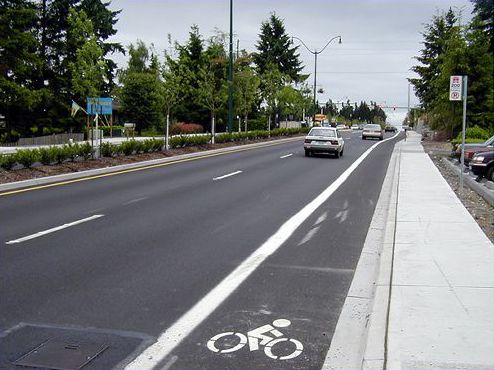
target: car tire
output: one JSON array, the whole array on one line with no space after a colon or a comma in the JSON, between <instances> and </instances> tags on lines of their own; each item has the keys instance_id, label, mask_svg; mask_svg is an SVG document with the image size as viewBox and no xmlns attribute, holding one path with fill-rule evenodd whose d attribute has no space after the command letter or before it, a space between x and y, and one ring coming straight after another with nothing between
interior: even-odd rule
<instances>
[{"instance_id":1,"label":"car tire","mask_svg":"<svg viewBox=\"0 0 494 370\"><path fill-rule=\"evenodd\" d=\"M340 154L341 155L339 151L336 151L335 153L335 157L338 158L340 158Z\"/></svg>"},{"instance_id":2,"label":"car tire","mask_svg":"<svg viewBox=\"0 0 494 370\"><path fill-rule=\"evenodd\" d=\"M366 137L362 136L362 140L366 140Z\"/></svg>"},{"instance_id":3,"label":"car tire","mask_svg":"<svg viewBox=\"0 0 494 370\"><path fill-rule=\"evenodd\" d=\"M382 141L383 139L383 137L379 137L379 140Z\"/></svg>"},{"instance_id":4,"label":"car tire","mask_svg":"<svg viewBox=\"0 0 494 370\"><path fill-rule=\"evenodd\" d=\"M489 166L491 167L487 169L486 176L485 176L487 180L492 181L494 182L494 165L491 165L493 166Z\"/></svg>"},{"instance_id":5,"label":"car tire","mask_svg":"<svg viewBox=\"0 0 494 370\"><path fill-rule=\"evenodd\" d=\"M340 157L343 156L344 149L342 148L341 152L340 153Z\"/></svg>"},{"instance_id":6,"label":"car tire","mask_svg":"<svg viewBox=\"0 0 494 370\"><path fill-rule=\"evenodd\" d=\"M310 151L309 150L305 150L305 155L306 157L310 157L311 155Z\"/></svg>"}]
</instances>

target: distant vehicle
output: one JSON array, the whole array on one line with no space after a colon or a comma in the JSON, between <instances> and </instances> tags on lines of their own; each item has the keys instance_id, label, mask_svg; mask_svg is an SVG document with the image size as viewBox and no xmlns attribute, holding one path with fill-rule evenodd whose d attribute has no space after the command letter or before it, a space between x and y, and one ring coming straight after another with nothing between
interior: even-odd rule
<instances>
[{"instance_id":1,"label":"distant vehicle","mask_svg":"<svg viewBox=\"0 0 494 370\"><path fill-rule=\"evenodd\" d=\"M397 132L397 128L395 126L391 125L386 125L385 128L385 132Z\"/></svg>"},{"instance_id":2,"label":"distant vehicle","mask_svg":"<svg viewBox=\"0 0 494 370\"><path fill-rule=\"evenodd\" d=\"M309 132L304 141L304 146L305 156L309 157L314 153L329 153L334 154L338 158L343 155L344 147L344 141L341 135L336 128L328 127L314 127Z\"/></svg>"},{"instance_id":3,"label":"distant vehicle","mask_svg":"<svg viewBox=\"0 0 494 370\"><path fill-rule=\"evenodd\" d=\"M359 125L358 123L358 128L359 130L363 130L363 129L365 125L366 124L361 123Z\"/></svg>"},{"instance_id":4,"label":"distant vehicle","mask_svg":"<svg viewBox=\"0 0 494 370\"><path fill-rule=\"evenodd\" d=\"M351 129L355 131L360 129L359 126L360 125L354 124L351 126Z\"/></svg>"},{"instance_id":5,"label":"distant vehicle","mask_svg":"<svg viewBox=\"0 0 494 370\"><path fill-rule=\"evenodd\" d=\"M484 142L482 143L477 143L465 144L465 161L467 164L476 152L483 151L492 150L492 149L494 145L494 136L492 136ZM460 143L456 148L452 155L455 157L460 158L462 145Z\"/></svg>"},{"instance_id":6,"label":"distant vehicle","mask_svg":"<svg viewBox=\"0 0 494 370\"><path fill-rule=\"evenodd\" d=\"M331 127L331 124L329 122L325 121L324 121L322 122L321 123L321 127Z\"/></svg>"},{"instance_id":7,"label":"distant vehicle","mask_svg":"<svg viewBox=\"0 0 494 370\"><path fill-rule=\"evenodd\" d=\"M384 135L384 131L382 128L379 124L368 124L364 126L362 133L362 139L365 140L368 138L376 138L380 140L383 140Z\"/></svg>"},{"instance_id":8,"label":"distant vehicle","mask_svg":"<svg viewBox=\"0 0 494 370\"><path fill-rule=\"evenodd\" d=\"M336 127L336 129L346 129L347 128L346 125L342 124L338 124Z\"/></svg>"},{"instance_id":9,"label":"distant vehicle","mask_svg":"<svg viewBox=\"0 0 494 370\"><path fill-rule=\"evenodd\" d=\"M490 181L494 181L494 150L489 150L491 151L487 151L474 154L472 159L470 162L470 166L473 173L478 176L476 181L479 181L483 177Z\"/></svg>"}]
</instances>

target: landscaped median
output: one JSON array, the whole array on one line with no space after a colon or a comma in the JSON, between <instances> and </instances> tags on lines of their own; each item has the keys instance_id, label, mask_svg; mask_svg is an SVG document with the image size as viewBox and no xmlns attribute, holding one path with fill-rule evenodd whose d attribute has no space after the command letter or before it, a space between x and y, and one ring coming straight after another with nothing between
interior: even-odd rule
<instances>
[{"instance_id":1,"label":"landscaped median","mask_svg":"<svg viewBox=\"0 0 494 370\"><path fill-rule=\"evenodd\" d=\"M120 144L113 144L109 142L103 142L100 148L101 158L96 160L92 159L93 150L89 142L28 149L19 149L16 153L0 155L0 166L3 170L0 174L0 183L19 181L26 179L53 175L70 172L77 172L85 170L143 161L187 153L213 149L238 144L244 144L268 140L272 138L287 137L306 133L309 128L280 128L269 131L252 131L236 133L222 133L215 135L215 144L211 144L211 135L179 135L170 137L169 144L169 150L164 151L164 138L151 138L143 140L132 140L125 141Z\"/></svg>"}]
</instances>

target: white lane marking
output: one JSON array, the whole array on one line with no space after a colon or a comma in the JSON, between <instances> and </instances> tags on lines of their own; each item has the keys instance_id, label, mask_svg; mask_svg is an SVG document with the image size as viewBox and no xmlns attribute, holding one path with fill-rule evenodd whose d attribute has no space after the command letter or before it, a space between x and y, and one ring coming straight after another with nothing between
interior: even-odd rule
<instances>
[{"instance_id":1,"label":"white lane marking","mask_svg":"<svg viewBox=\"0 0 494 370\"><path fill-rule=\"evenodd\" d=\"M63 229L83 223L99 218L105 216L101 214L97 215L95 215L79 220L69 223L63 224L63 225L46 230L37 233L24 237L14 240L6 242L6 244L14 244L19 243L39 237L58 231Z\"/></svg>"},{"instance_id":2,"label":"white lane marking","mask_svg":"<svg viewBox=\"0 0 494 370\"><path fill-rule=\"evenodd\" d=\"M311 240L318 231L320 227L321 226L317 226L309 231L305 236L297 245L298 246L300 246L306 243Z\"/></svg>"},{"instance_id":3,"label":"white lane marking","mask_svg":"<svg viewBox=\"0 0 494 370\"><path fill-rule=\"evenodd\" d=\"M263 262L280 248L303 222L309 217L337 190L368 155L379 145L396 137L396 136L378 142L369 148L346 170L331 184L313 200L288 220L256 250L249 256L234 270L159 336L156 342L147 348L130 363L126 366L125 370L136 369L134 370L152 369L157 365L179 345L182 341L232 294L250 275Z\"/></svg>"},{"instance_id":4,"label":"white lane marking","mask_svg":"<svg viewBox=\"0 0 494 370\"><path fill-rule=\"evenodd\" d=\"M139 198L133 199L129 201L123 203L122 205L128 205L144 200L149 198L147 197L143 197Z\"/></svg>"},{"instance_id":5,"label":"white lane marking","mask_svg":"<svg viewBox=\"0 0 494 370\"><path fill-rule=\"evenodd\" d=\"M242 173L242 171L238 170L240 171L237 171L221 176L213 178L213 181L220 180L226 178Z\"/></svg>"},{"instance_id":6,"label":"white lane marking","mask_svg":"<svg viewBox=\"0 0 494 370\"><path fill-rule=\"evenodd\" d=\"M178 359L178 356L172 356L170 359L164 366L161 370L166 370L170 369L173 365Z\"/></svg>"},{"instance_id":7,"label":"white lane marking","mask_svg":"<svg viewBox=\"0 0 494 370\"><path fill-rule=\"evenodd\" d=\"M327 216L328 216L328 212L326 211L320 216L319 217L313 225L314 226L318 225L326 220Z\"/></svg>"},{"instance_id":8,"label":"white lane marking","mask_svg":"<svg viewBox=\"0 0 494 370\"><path fill-rule=\"evenodd\" d=\"M349 210L343 210L345 211L340 211L335 215L334 219L340 219L338 223L340 224L344 222L347 218L348 216Z\"/></svg>"},{"instance_id":9,"label":"white lane marking","mask_svg":"<svg viewBox=\"0 0 494 370\"><path fill-rule=\"evenodd\" d=\"M294 154L293 153L289 153L291 154L284 155L280 157L280 159L284 159L285 158L290 157Z\"/></svg>"}]
</instances>

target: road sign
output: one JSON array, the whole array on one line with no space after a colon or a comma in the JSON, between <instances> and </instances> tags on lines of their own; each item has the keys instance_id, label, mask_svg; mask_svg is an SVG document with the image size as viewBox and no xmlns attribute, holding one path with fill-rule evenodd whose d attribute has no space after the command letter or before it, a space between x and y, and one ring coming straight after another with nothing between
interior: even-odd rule
<instances>
[{"instance_id":1,"label":"road sign","mask_svg":"<svg viewBox=\"0 0 494 370\"><path fill-rule=\"evenodd\" d=\"M449 100L452 101L461 101L462 99L462 80L463 80L462 76L451 76L450 79L450 83Z\"/></svg>"},{"instance_id":2,"label":"road sign","mask_svg":"<svg viewBox=\"0 0 494 370\"><path fill-rule=\"evenodd\" d=\"M87 111L89 115L97 115L95 114L104 115L112 115L112 104L113 98L93 97L87 97Z\"/></svg>"}]
</instances>

